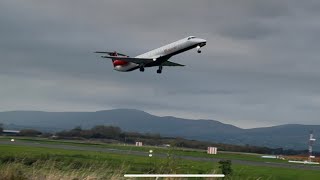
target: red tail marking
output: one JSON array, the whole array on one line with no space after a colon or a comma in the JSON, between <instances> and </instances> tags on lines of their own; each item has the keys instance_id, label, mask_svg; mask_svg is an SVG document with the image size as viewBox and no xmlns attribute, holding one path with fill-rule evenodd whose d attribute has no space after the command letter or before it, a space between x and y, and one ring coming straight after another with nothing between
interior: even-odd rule
<instances>
[{"instance_id":1,"label":"red tail marking","mask_svg":"<svg viewBox=\"0 0 320 180\"><path fill-rule=\"evenodd\" d=\"M128 62L127 61L119 60L115 60L117 59L113 60L113 64L114 68L116 66L123 66L128 64ZM117 52L115 52L110 55L112 56L118 56Z\"/></svg>"},{"instance_id":2,"label":"red tail marking","mask_svg":"<svg viewBox=\"0 0 320 180\"><path fill-rule=\"evenodd\" d=\"M115 66L121 65L120 66L126 65L129 63L127 61L119 60L114 60L113 63L114 67Z\"/></svg>"}]
</instances>

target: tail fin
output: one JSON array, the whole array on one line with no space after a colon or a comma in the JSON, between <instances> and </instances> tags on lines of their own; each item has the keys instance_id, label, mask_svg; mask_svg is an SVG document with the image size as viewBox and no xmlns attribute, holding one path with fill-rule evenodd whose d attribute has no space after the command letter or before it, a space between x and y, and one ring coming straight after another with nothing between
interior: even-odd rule
<instances>
[{"instance_id":1,"label":"tail fin","mask_svg":"<svg viewBox=\"0 0 320 180\"><path fill-rule=\"evenodd\" d=\"M109 53L110 56L118 56L118 54L115 50L114 52Z\"/></svg>"},{"instance_id":2,"label":"tail fin","mask_svg":"<svg viewBox=\"0 0 320 180\"><path fill-rule=\"evenodd\" d=\"M128 64L128 62L126 61L114 59L112 59L113 64L114 68L116 66L124 66ZM112 56L119 56L119 54L115 51L109 54Z\"/></svg>"},{"instance_id":3,"label":"tail fin","mask_svg":"<svg viewBox=\"0 0 320 180\"><path fill-rule=\"evenodd\" d=\"M110 56L118 56L117 52L115 51L113 52L112 53L111 51ZM113 59L112 58L112 63L115 68L116 64L115 61L117 60Z\"/></svg>"}]
</instances>

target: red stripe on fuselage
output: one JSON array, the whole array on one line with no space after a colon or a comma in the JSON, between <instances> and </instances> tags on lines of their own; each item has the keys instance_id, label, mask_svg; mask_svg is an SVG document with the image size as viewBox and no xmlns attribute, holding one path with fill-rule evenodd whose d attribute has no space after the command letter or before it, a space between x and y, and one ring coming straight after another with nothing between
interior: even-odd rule
<instances>
[{"instance_id":1,"label":"red stripe on fuselage","mask_svg":"<svg viewBox=\"0 0 320 180\"><path fill-rule=\"evenodd\" d=\"M114 60L113 63L114 66L120 66L118 65L123 66L128 64L128 62L127 61L119 60Z\"/></svg>"}]
</instances>

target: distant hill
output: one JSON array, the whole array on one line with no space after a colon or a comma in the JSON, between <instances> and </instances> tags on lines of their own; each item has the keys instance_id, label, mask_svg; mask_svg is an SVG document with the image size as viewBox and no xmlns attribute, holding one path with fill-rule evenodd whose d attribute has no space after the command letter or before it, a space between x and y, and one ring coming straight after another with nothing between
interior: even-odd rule
<instances>
[{"instance_id":1,"label":"distant hill","mask_svg":"<svg viewBox=\"0 0 320 180\"><path fill-rule=\"evenodd\" d=\"M146 132L155 133L159 133L163 136L177 136L191 139L212 141L233 144L246 144L271 147L274 148L279 147L297 149L307 149L307 142L309 130L313 129L316 135L320 134L320 125L306 125L292 124L269 127L248 129L242 129L229 124L225 124L215 120L194 120L178 118L169 116L161 117L152 115L142 111L130 109L117 109L113 110L109 110L93 112L52 112L30 111L16 111L0 112L0 123L4 123L6 128L14 128L19 129L28 128L32 128L51 132L69 129L79 126L83 128L90 128L96 125L110 125L117 126L126 131ZM320 143L315 142L314 150L320 151Z\"/></svg>"}]
</instances>

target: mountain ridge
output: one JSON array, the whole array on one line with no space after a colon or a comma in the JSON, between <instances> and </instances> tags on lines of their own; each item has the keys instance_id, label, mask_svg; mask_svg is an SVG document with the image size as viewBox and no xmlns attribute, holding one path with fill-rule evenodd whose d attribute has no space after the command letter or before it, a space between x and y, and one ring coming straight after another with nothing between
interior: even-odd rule
<instances>
[{"instance_id":1,"label":"mountain ridge","mask_svg":"<svg viewBox=\"0 0 320 180\"><path fill-rule=\"evenodd\" d=\"M70 129L80 125L83 129L90 128L96 125L110 125L117 126L126 131L134 131L144 133L158 133L164 136L182 137L192 139L242 145L246 144L276 148L282 147L288 149L307 149L307 140L311 129L315 130L315 135L320 132L320 125L287 124L276 126L245 129L229 124L226 124L216 120L202 119L188 119L171 116L156 116L140 110L132 109L114 109L112 110L103 110L91 112L57 112L35 111L10 111L0 112L0 123L4 123L6 128L13 127L20 129L25 128L32 128L44 131L49 131L53 132ZM315 142L314 150L320 150L320 146Z\"/></svg>"}]
</instances>

